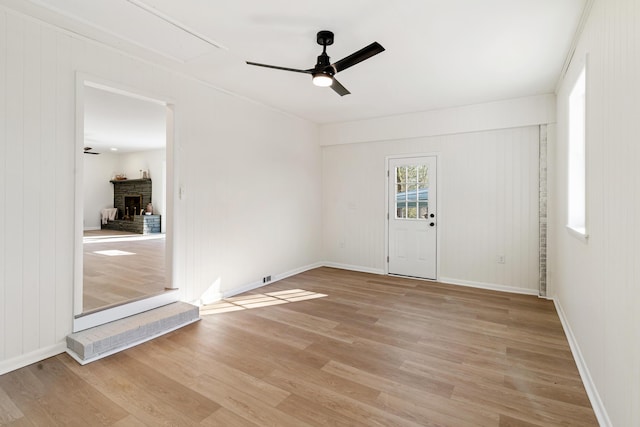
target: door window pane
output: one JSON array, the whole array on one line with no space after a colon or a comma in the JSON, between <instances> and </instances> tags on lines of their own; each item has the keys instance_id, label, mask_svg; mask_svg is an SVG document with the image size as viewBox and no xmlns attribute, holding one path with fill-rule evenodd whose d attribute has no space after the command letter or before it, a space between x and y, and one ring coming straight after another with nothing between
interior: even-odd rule
<instances>
[{"instance_id":1,"label":"door window pane","mask_svg":"<svg viewBox=\"0 0 640 427\"><path fill-rule=\"evenodd\" d=\"M396 185L395 186L396 191L395 195L396 199L396 219L417 219L426 220L428 212L428 190L429 184L428 173L428 169L426 165L403 165L395 168Z\"/></svg>"}]
</instances>

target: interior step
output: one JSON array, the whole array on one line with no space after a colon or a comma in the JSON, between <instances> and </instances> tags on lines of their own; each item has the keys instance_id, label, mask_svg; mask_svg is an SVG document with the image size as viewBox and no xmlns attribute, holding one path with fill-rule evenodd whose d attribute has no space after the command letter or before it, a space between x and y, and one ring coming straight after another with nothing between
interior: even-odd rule
<instances>
[{"instance_id":1,"label":"interior step","mask_svg":"<svg viewBox=\"0 0 640 427\"><path fill-rule=\"evenodd\" d=\"M83 365L139 344L192 323L200 320L198 307L184 302L176 302L112 322L67 335L67 352L76 360Z\"/></svg>"}]
</instances>

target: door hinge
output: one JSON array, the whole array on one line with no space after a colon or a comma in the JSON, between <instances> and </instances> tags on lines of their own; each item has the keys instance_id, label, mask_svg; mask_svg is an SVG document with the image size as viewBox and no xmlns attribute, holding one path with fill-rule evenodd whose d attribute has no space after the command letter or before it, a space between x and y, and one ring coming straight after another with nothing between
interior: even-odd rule
<instances>
[{"instance_id":1,"label":"door hinge","mask_svg":"<svg viewBox=\"0 0 640 427\"><path fill-rule=\"evenodd\" d=\"M391 176L390 175L390 171L388 169L387 171L387 177Z\"/></svg>"},{"instance_id":2,"label":"door hinge","mask_svg":"<svg viewBox=\"0 0 640 427\"><path fill-rule=\"evenodd\" d=\"M387 256L387 263L389 263L389 256Z\"/></svg>"},{"instance_id":3,"label":"door hinge","mask_svg":"<svg viewBox=\"0 0 640 427\"><path fill-rule=\"evenodd\" d=\"M389 218L389 213L386 214L387 220L389 220L390 216Z\"/></svg>"}]
</instances>

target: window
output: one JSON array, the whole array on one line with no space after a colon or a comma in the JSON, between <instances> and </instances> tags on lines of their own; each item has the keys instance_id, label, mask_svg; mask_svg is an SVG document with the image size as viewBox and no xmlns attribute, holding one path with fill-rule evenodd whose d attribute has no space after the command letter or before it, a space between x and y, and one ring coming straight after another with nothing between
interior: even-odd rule
<instances>
[{"instance_id":1,"label":"window","mask_svg":"<svg viewBox=\"0 0 640 427\"><path fill-rule=\"evenodd\" d=\"M396 219L421 219L426 220L428 213L428 202L429 182L428 169L427 165L422 164L418 165L404 165L395 168L396 186L395 184L396 215Z\"/></svg>"},{"instance_id":2,"label":"window","mask_svg":"<svg viewBox=\"0 0 640 427\"><path fill-rule=\"evenodd\" d=\"M569 95L568 147L568 217L567 228L582 238L587 238L586 223L586 109L586 71L583 67Z\"/></svg>"}]
</instances>

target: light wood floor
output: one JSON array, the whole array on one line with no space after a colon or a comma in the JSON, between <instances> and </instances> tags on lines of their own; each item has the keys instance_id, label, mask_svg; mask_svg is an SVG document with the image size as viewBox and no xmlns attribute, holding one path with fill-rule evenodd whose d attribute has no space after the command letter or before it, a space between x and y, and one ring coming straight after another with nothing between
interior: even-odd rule
<instances>
[{"instance_id":1,"label":"light wood floor","mask_svg":"<svg viewBox=\"0 0 640 427\"><path fill-rule=\"evenodd\" d=\"M161 293L170 285L165 278L165 242L164 235L153 235L145 236L111 230L96 230L94 231L85 231L83 278L83 311L86 312ZM111 256L95 252L116 250L128 253L128 255ZM128 240L128 236L133 239L144 238L151 238L147 240Z\"/></svg>"},{"instance_id":2,"label":"light wood floor","mask_svg":"<svg viewBox=\"0 0 640 427\"><path fill-rule=\"evenodd\" d=\"M574 426L593 426L597 424L552 303L535 297L494 292L421 281L319 268L254 291L262 294L291 289L302 289L328 295L319 298L205 316L212 309L204 307L202 321L131 349L83 367L64 354L0 377L0 424L27 426L155 426L159 425L244 426Z\"/></svg>"}]
</instances>

